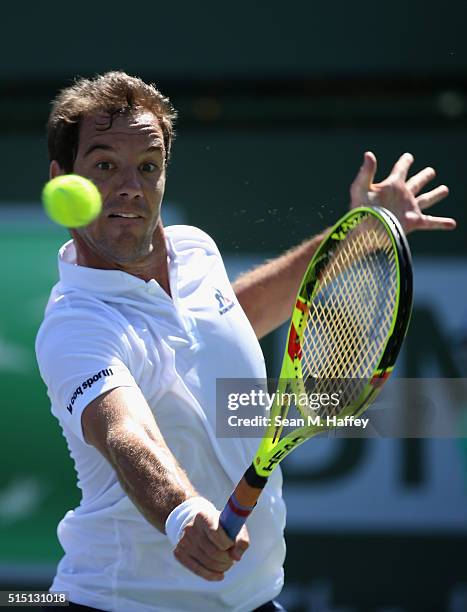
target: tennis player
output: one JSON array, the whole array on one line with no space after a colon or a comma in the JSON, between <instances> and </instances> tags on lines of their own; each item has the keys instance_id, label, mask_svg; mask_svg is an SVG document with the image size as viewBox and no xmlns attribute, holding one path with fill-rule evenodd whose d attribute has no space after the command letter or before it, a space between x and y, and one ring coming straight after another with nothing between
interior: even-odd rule
<instances>
[{"instance_id":1,"label":"tennis player","mask_svg":"<svg viewBox=\"0 0 467 612\"><path fill-rule=\"evenodd\" d=\"M275 470L253 514L234 542L219 527L219 512L256 451L256 440L215 438L216 378L266 378L266 371L258 340L288 319L301 277L322 236L318 236L240 278L232 287L214 241L199 228L183 226L163 227L161 209L173 133L174 109L155 87L121 72L111 72L90 80L80 79L57 96L48 122L50 177L72 172L90 178L103 195L103 213L88 227L71 231L72 239L59 250L59 281L53 289L35 345L40 370L48 389L53 415L59 420L76 468L82 499L78 508L68 512L58 526L58 538L64 550L51 590L67 592L75 610L160 611L281 610L275 600L283 585L285 507L281 497L281 471ZM395 212L406 230L455 228L453 219L425 216L423 210L447 196L444 185L418 195L435 174L429 167L407 180L413 157L404 153L384 182L373 184L377 159L368 152L351 189L351 206L377 203Z\"/></svg>"}]
</instances>

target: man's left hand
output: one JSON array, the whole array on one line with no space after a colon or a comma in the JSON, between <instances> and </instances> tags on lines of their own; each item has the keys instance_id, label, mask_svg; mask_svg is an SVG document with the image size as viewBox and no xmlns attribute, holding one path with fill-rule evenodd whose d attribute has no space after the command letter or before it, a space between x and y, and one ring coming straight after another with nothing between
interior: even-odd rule
<instances>
[{"instance_id":1,"label":"man's left hand","mask_svg":"<svg viewBox=\"0 0 467 612\"><path fill-rule=\"evenodd\" d=\"M398 219L407 234L415 230L451 230L456 228L456 221L451 218L425 215L423 211L447 197L449 190L447 186L442 185L424 193L419 193L436 175L434 169L429 167L422 170L407 180L408 172L414 160L413 156L409 153L403 154L396 163L388 177L383 182L373 183L374 177L376 173L377 163L375 155L368 151L364 155L364 162L350 188L351 200L351 208L368 205L382 206L392 212Z\"/></svg>"}]
</instances>

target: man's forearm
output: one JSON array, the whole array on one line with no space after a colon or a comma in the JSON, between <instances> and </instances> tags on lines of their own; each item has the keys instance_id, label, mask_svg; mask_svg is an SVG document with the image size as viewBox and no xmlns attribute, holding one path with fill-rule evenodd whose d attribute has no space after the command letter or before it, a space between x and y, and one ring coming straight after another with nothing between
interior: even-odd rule
<instances>
[{"instance_id":1,"label":"man's forearm","mask_svg":"<svg viewBox=\"0 0 467 612\"><path fill-rule=\"evenodd\" d=\"M146 519L161 532L165 533L165 521L172 510L186 499L197 495L187 476L166 446L154 440L145 433L123 431L112 436L107 445L108 457L116 472L123 489Z\"/></svg>"},{"instance_id":2,"label":"man's forearm","mask_svg":"<svg viewBox=\"0 0 467 612\"><path fill-rule=\"evenodd\" d=\"M327 232L325 231L282 255L240 276L233 285L234 290L239 301L255 331L257 337L261 338L278 327L289 319L300 283L308 264Z\"/></svg>"}]
</instances>

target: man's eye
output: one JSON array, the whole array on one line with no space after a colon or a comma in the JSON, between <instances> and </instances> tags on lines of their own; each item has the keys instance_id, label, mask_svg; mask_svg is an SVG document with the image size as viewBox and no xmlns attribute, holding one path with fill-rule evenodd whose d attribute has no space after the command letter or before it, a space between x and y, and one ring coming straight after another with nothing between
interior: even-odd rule
<instances>
[{"instance_id":1,"label":"man's eye","mask_svg":"<svg viewBox=\"0 0 467 612\"><path fill-rule=\"evenodd\" d=\"M114 167L112 163L107 161L101 161L103 162L98 162L96 165L97 168L104 171L113 169L113 167Z\"/></svg>"},{"instance_id":2,"label":"man's eye","mask_svg":"<svg viewBox=\"0 0 467 612\"><path fill-rule=\"evenodd\" d=\"M141 165L141 170L144 172L154 172L158 170L158 166L155 164L151 162L146 162Z\"/></svg>"}]
</instances>

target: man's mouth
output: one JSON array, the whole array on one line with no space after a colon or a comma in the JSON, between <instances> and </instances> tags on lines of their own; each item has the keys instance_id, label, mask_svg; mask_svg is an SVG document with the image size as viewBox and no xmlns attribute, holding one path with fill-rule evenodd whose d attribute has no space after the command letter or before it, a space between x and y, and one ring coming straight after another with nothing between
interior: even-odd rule
<instances>
[{"instance_id":1,"label":"man's mouth","mask_svg":"<svg viewBox=\"0 0 467 612\"><path fill-rule=\"evenodd\" d=\"M141 216L135 213L128 213L120 212L118 213L112 213L107 216L110 218L117 218L134 219L138 219L142 218Z\"/></svg>"}]
</instances>

